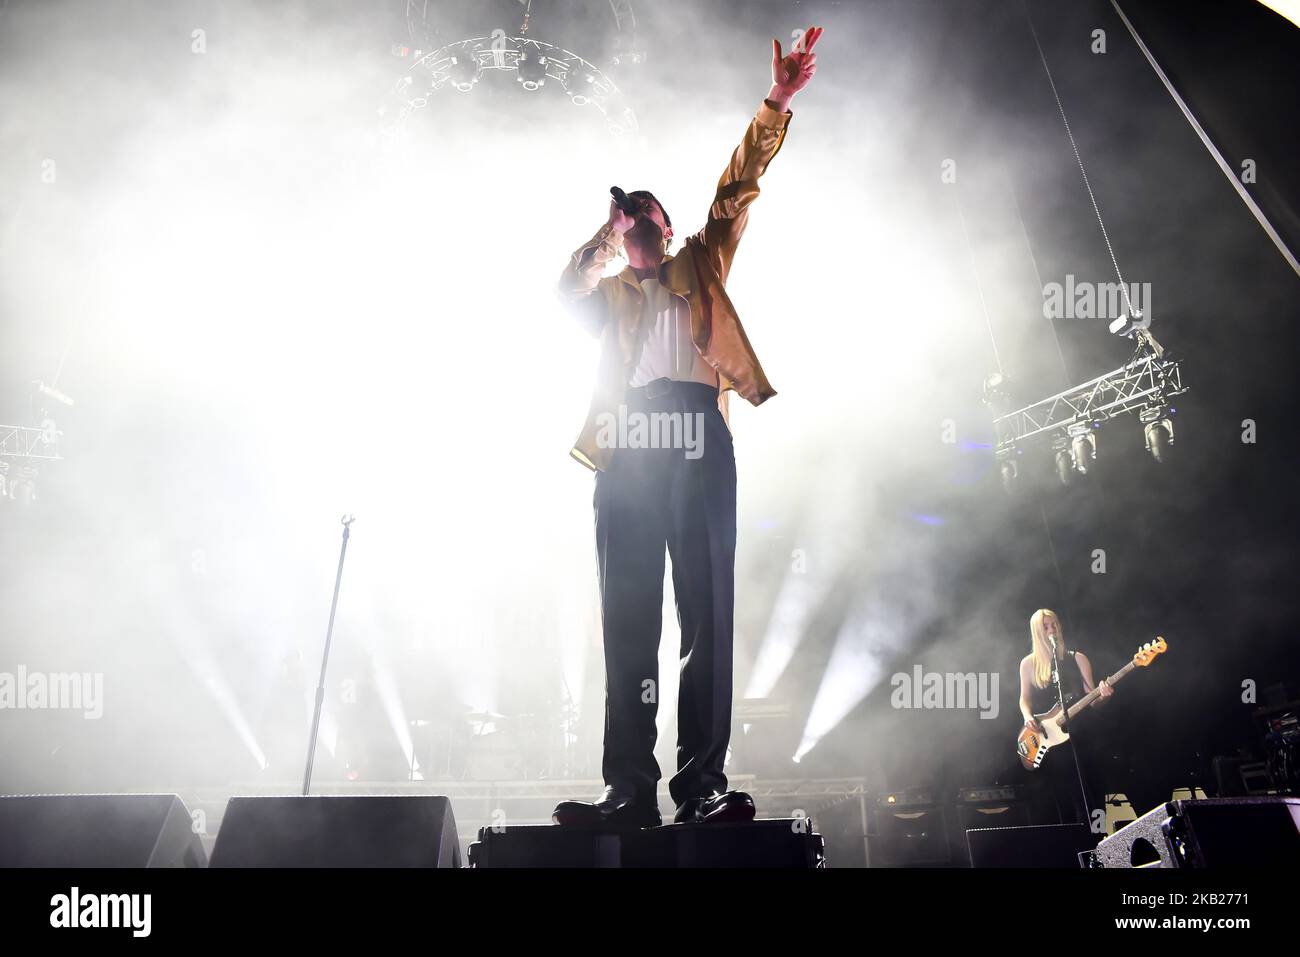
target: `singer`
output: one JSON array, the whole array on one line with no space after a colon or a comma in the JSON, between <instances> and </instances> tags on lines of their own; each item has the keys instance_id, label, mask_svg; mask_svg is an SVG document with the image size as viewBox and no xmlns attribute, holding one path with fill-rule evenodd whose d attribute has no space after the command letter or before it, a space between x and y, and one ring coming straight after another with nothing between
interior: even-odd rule
<instances>
[{"instance_id":1,"label":"singer","mask_svg":"<svg viewBox=\"0 0 1300 957\"><path fill-rule=\"evenodd\" d=\"M606 681L602 795L595 802L562 801L552 814L555 824L642 828L661 824L656 789L661 773L654 756L659 679L657 664L666 548L672 563L672 581L681 632L676 773L669 782L677 823L747 821L755 816L754 800L744 792L728 791L724 765L731 731L736 477L732 440L725 416L729 389L757 406L774 394L725 290L725 282L764 172L781 147L791 119L790 101L815 75L814 47L823 30L810 26L786 56L773 39L772 86L722 174L704 227L669 256L674 231L666 209L650 191L614 191L607 222L571 256L557 287L558 296L586 330L600 341L600 359L590 411L570 455L595 472L594 508ZM661 420L692 415L703 425L694 457L670 446L620 445L607 425L621 416ZM601 275L622 249L630 264L616 276Z\"/></svg>"}]
</instances>

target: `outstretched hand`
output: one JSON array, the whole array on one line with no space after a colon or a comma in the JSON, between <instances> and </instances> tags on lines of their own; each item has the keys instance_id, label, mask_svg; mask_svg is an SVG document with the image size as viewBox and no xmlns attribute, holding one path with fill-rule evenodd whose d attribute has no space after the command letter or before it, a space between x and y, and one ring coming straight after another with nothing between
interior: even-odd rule
<instances>
[{"instance_id":1,"label":"outstretched hand","mask_svg":"<svg viewBox=\"0 0 1300 957\"><path fill-rule=\"evenodd\" d=\"M780 41L774 37L773 42L772 75L774 91L785 98L791 97L806 86L816 71L816 54L811 51L824 30L820 27L809 27L793 45L790 53L783 56Z\"/></svg>"}]
</instances>

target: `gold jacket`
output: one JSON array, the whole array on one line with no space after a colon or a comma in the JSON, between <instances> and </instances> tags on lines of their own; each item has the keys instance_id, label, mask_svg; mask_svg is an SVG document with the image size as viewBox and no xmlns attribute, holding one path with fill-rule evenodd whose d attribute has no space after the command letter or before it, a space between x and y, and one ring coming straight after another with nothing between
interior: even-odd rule
<instances>
[{"instance_id":1,"label":"gold jacket","mask_svg":"<svg viewBox=\"0 0 1300 957\"><path fill-rule=\"evenodd\" d=\"M706 362L718 372L721 389L719 404L725 417L727 390L734 390L755 406L776 394L766 377L724 287L739 240L747 224L749 208L760 192L758 181L782 145L792 112L778 112L765 101L759 108L719 180L706 225L671 256L665 255L659 267L659 282L689 301L693 342ZM642 289L630 265L617 275L601 278L607 264L622 248L623 236L606 224L571 256L555 292L585 328L601 342L597 379L587 419L570 454L589 469L605 470L615 450L598 446L596 439L601 413L616 414L637 363L644 336L641 327Z\"/></svg>"}]
</instances>

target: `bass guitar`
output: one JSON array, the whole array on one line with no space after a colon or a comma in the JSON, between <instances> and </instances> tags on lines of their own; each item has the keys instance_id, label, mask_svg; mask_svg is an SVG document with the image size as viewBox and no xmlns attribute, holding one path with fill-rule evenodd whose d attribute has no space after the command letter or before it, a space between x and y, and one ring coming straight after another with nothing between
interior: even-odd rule
<instances>
[{"instance_id":1,"label":"bass guitar","mask_svg":"<svg viewBox=\"0 0 1300 957\"><path fill-rule=\"evenodd\" d=\"M1101 696L1099 688L1095 688L1068 707L1063 715L1059 702L1045 713L1033 715L1043 731L1037 732L1026 726L1020 731L1017 741L1017 752L1024 767L1028 770L1034 770L1040 767L1050 749L1068 740L1070 736L1064 728L1075 719L1076 715L1097 702ZM1146 667L1167 650L1167 642L1159 635L1154 641L1143 645L1128 664L1104 680L1112 687L1130 673L1133 669Z\"/></svg>"}]
</instances>

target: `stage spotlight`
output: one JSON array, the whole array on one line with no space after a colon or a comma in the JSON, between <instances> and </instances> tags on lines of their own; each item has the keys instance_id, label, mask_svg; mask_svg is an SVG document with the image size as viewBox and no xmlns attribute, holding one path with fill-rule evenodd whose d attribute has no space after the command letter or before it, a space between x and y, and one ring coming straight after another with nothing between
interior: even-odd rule
<instances>
[{"instance_id":1,"label":"stage spotlight","mask_svg":"<svg viewBox=\"0 0 1300 957\"><path fill-rule=\"evenodd\" d=\"M993 409L999 414L1004 413L1010 406L1011 397L1009 379L1000 372L995 372L986 376L981 386L981 403Z\"/></svg>"},{"instance_id":2,"label":"stage spotlight","mask_svg":"<svg viewBox=\"0 0 1300 957\"><path fill-rule=\"evenodd\" d=\"M1055 445L1055 464L1059 480L1062 484L1067 486L1071 484L1074 476L1074 461L1069 446L1062 442Z\"/></svg>"},{"instance_id":3,"label":"stage spotlight","mask_svg":"<svg viewBox=\"0 0 1300 957\"><path fill-rule=\"evenodd\" d=\"M478 64L474 51L459 51L452 56L452 64L449 73L452 85L460 92L469 92L481 78L483 68Z\"/></svg>"},{"instance_id":4,"label":"stage spotlight","mask_svg":"<svg viewBox=\"0 0 1300 957\"><path fill-rule=\"evenodd\" d=\"M38 380L33 383L34 390L41 395L52 399L70 407L74 405L74 400L65 393L50 385L45 384L43 381Z\"/></svg>"},{"instance_id":5,"label":"stage spotlight","mask_svg":"<svg viewBox=\"0 0 1300 957\"><path fill-rule=\"evenodd\" d=\"M1070 453L1075 471L1082 475L1087 475L1097 456L1097 446L1096 435L1088 425L1071 426L1069 431L1070 439Z\"/></svg>"},{"instance_id":6,"label":"stage spotlight","mask_svg":"<svg viewBox=\"0 0 1300 957\"><path fill-rule=\"evenodd\" d=\"M1013 458L1007 457L1002 457L999 462L999 469L1002 483L1005 491L1010 494L1014 491L1018 478L1018 467L1016 462Z\"/></svg>"},{"instance_id":7,"label":"stage spotlight","mask_svg":"<svg viewBox=\"0 0 1300 957\"><path fill-rule=\"evenodd\" d=\"M16 473L9 475L7 485L8 496L14 501L23 506L30 506L36 499L36 488L35 484L36 470L29 467L21 467L13 471Z\"/></svg>"},{"instance_id":8,"label":"stage spotlight","mask_svg":"<svg viewBox=\"0 0 1300 957\"><path fill-rule=\"evenodd\" d=\"M591 101L590 93L596 78L590 72L584 71L577 73L570 71L562 82L565 90L570 97L572 103L577 106L587 106Z\"/></svg>"},{"instance_id":9,"label":"stage spotlight","mask_svg":"<svg viewBox=\"0 0 1300 957\"><path fill-rule=\"evenodd\" d=\"M1112 321L1108 328L1111 333L1123 337L1135 339L1139 344L1139 348L1144 349L1158 359L1163 359L1165 355L1165 349L1150 332L1150 319L1145 319L1140 311L1134 310L1131 317L1126 314Z\"/></svg>"},{"instance_id":10,"label":"stage spotlight","mask_svg":"<svg viewBox=\"0 0 1300 957\"><path fill-rule=\"evenodd\" d=\"M1148 324L1143 318L1141 312L1134 310L1132 318L1127 314L1122 315L1111 322L1108 328L1111 333L1123 337L1131 337L1137 328L1146 328Z\"/></svg>"},{"instance_id":11,"label":"stage spotlight","mask_svg":"<svg viewBox=\"0 0 1300 957\"><path fill-rule=\"evenodd\" d=\"M518 73L517 80L525 90L532 91L540 89L545 84L548 61L546 57L533 51L522 54L518 62Z\"/></svg>"},{"instance_id":12,"label":"stage spotlight","mask_svg":"<svg viewBox=\"0 0 1300 957\"><path fill-rule=\"evenodd\" d=\"M635 133L638 127L635 115L629 107L618 109L611 108L607 113L607 129L612 134L618 136Z\"/></svg>"},{"instance_id":13,"label":"stage spotlight","mask_svg":"<svg viewBox=\"0 0 1300 957\"><path fill-rule=\"evenodd\" d=\"M1172 420L1163 414L1163 410L1155 410L1155 414L1149 417L1144 414L1142 418L1145 422L1144 433L1147 450L1157 462L1164 463L1168 461L1170 447L1174 442L1174 431Z\"/></svg>"}]
</instances>

